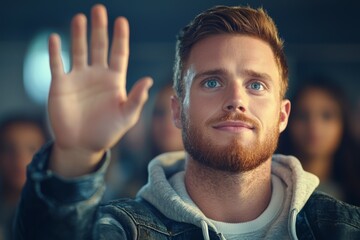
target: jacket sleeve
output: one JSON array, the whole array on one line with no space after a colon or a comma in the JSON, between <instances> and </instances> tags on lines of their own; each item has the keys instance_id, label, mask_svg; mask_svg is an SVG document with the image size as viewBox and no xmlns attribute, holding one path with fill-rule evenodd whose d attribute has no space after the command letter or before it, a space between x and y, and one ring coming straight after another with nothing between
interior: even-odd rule
<instances>
[{"instance_id":1,"label":"jacket sleeve","mask_svg":"<svg viewBox=\"0 0 360 240\"><path fill-rule=\"evenodd\" d=\"M32 162L27 169L27 181L23 189L14 224L14 235L16 240L25 239L35 240L50 239L63 239L68 240L91 239L91 234L95 220L96 211L105 190L104 175L110 160L110 153L106 152L97 169L94 173L70 180L66 180L56 175L48 169L48 164L52 143L48 143L34 157Z\"/></svg>"}]
</instances>

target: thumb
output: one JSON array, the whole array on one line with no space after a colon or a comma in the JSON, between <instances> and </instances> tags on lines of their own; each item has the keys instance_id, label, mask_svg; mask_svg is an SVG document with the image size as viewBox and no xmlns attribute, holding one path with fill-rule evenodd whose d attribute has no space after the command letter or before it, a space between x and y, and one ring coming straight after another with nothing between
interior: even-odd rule
<instances>
[{"instance_id":1,"label":"thumb","mask_svg":"<svg viewBox=\"0 0 360 240\"><path fill-rule=\"evenodd\" d=\"M144 77L136 82L134 86L132 88L128 96L127 102L125 107L125 111L130 115L138 117L139 116L141 111L144 104L148 98L148 94L149 88L153 85L153 81L152 78L148 77Z\"/></svg>"}]
</instances>

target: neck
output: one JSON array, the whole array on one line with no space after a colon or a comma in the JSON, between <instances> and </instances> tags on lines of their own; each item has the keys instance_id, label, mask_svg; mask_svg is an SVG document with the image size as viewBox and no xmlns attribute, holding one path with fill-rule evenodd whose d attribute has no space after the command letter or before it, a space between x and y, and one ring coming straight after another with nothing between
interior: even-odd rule
<instances>
[{"instance_id":1,"label":"neck","mask_svg":"<svg viewBox=\"0 0 360 240\"><path fill-rule=\"evenodd\" d=\"M216 221L235 223L246 222L256 219L267 207L271 198L271 158L255 169L251 171L243 173L232 173L211 169L195 161L188 156L185 177L185 182L186 188L191 198L194 202L207 217Z\"/></svg>"}]
</instances>

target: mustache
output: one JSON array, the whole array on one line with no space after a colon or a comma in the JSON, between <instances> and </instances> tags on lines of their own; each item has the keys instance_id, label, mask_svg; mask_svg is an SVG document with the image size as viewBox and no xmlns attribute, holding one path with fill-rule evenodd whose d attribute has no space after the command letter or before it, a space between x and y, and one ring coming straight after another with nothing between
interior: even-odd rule
<instances>
[{"instance_id":1,"label":"mustache","mask_svg":"<svg viewBox=\"0 0 360 240\"><path fill-rule=\"evenodd\" d=\"M208 120L206 123L212 125L216 124L220 122L229 121L240 121L248 124L252 126L256 129L260 128L259 127L259 123L254 120L248 117L243 114L239 113L225 113L219 116Z\"/></svg>"}]
</instances>

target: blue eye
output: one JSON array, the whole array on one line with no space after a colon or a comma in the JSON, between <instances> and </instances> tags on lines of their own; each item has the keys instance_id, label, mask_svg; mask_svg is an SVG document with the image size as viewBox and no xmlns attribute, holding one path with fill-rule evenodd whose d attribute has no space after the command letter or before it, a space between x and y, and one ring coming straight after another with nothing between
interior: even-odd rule
<instances>
[{"instance_id":1,"label":"blue eye","mask_svg":"<svg viewBox=\"0 0 360 240\"><path fill-rule=\"evenodd\" d=\"M260 91L264 90L264 88L263 84L262 84L259 82L252 82L250 85L250 89Z\"/></svg>"},{"instance_id":2,"label":"blue eye","mask_svg":"<svg viewBox=\"0 0 360 240\"><path fill-rule=\"evenodd\" d=\"M204 87L211 88L215 88L220 86L219 82L217 80L211 79L212 80L207 80L204 85L206 86Z\"/></svg>"}]
</instances>

